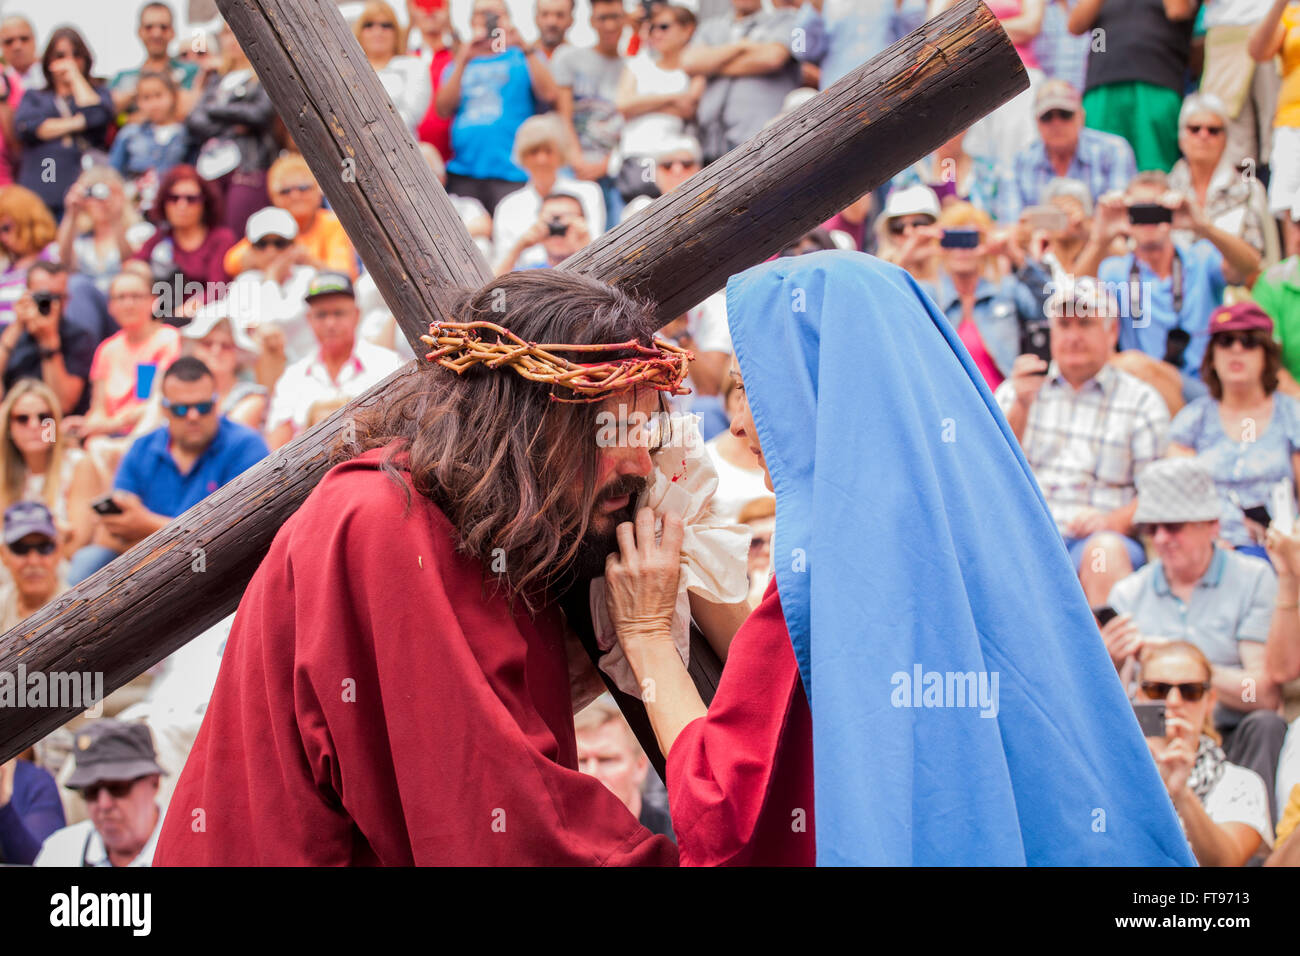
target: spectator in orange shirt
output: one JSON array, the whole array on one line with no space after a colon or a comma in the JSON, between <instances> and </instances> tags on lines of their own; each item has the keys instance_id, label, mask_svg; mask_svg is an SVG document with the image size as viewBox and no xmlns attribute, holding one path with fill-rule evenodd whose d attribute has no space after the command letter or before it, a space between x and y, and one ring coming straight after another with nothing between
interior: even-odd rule
<instances>
[{"instance_id":1,"label":"spectator in orange shirt","mask_svg":"<svg viewBox=\"0 0 1300 956\"><path fill-rule=\"evenodd\" d=\"M306 265L314 269L343 272L355 279L358 273L355 252L337 216L331 211L322 208L323 195L305 159L299 153L289 153L277 159L268 170L267 187L272 204L288 211L297 223L298 234L288 254L292 259L292 265ZM252 246L245 237L231 247L224 260L226 270L232 277L255 265L249 255Z\"/></svg>"}]
</instances>

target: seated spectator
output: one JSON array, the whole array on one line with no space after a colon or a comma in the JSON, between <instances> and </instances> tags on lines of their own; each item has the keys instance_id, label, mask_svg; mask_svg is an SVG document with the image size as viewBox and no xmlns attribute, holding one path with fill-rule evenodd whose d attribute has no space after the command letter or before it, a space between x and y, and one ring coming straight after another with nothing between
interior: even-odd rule
<instances>
[{"instance_id":1,"label":"seated spectator","mask_svg":"<svg viewBox=\"0 0 1300 956\"><path fill-rule=\"evenodd\" d=\"M471 39L458 48L453 61L446 69L436 95L437 114L452 121L451 141L454 154L447 164L450 191L479 200L491 215L499 201L524 183L527 177L511 158L516 133L523 121L538 111L540 104L553 104L558 98L558 90L542 55L534 46L525 44L511 20L504 0L474 0L471 17ZM500 33L494 36L488 30L489 17L493 18Z\"/></svg>"},{"instance_id":2,"label":"seated spectator","mask_svg":"<svg viewBox=\"0 0 1300 956\"><path fill-rule=\"evenodd\" d=\"M91 396L90 409L83 420L68 423L83 440L101 435L114 436L124 435L132 430L145 410L157 372L168 367L180 354L180 338L178 330L155 319L149 283L136 273L124 271L111 282L109 294L109 310L121 329L101 343L95 351L89 373Z\"/></svg>"},{"instance_id":3,"label":"seated spectator","mask_svg":"<svg viewBox=\"0 0 1300 956\"><path fill-rule=\"evenodd\" d=\"M1244 866L1262 845L1273 846L1272 829L1264 783L1253 770L1239 765L1221 750L1211 717L1216 695L1211 677L1212 666L1200 648L1183 640L1150 645L1142 656L1142 677L1139 696L1141 700L1165 702L1165 736L1146 738L1197 861L1202 866Z\"/></svg>"},{"instance_id":4,"label":"seated spectator","mask_svg":"<svg viewBox=\"0 0 1300 956\"><path fill-rule=\"evenodd\" d=\"M304 263L306 256L296 243L297 225L293 216L283 208L267 207L248 217L245 240L249 249L242 258L244 269L230 285L225 300L201 310L229 316L256 339L263 343L273 328L281 333L283 344L272 342L272 351L284 351L288 361L295 361L309 353L316 343L306 320L303 297L317 270Z\"/></svg>"},{"instance_id":5,"label":"seated spectator","mask_svg":"<svg viewBox=\"0 0 1300 956\"><path fill-rule=\"evenodd\" d=\"M851 244L845 245L840 239L836 239L838 246L864 252L871 253L876 250L874 236L871 230L871 218L873 210L873 193L868 193L851 203L821 226L832 233L832 237L845 236L849 238Z\"/></svg>"},{"instance_id":6,"label":"seated spectator","mask_svg":"<svg viewBox=\"0 0 1300 956\"><path fill-rule=\"evenodd\" d=\"M162 407L168 418L165 425L136 439L125 454L115 476L111 498L118 510L101 517L94 541L76 553L69 565L69 582L75 585L267 456L268 449L261 435L252 429L232 422L219 413L215 379L206 366L194 357L182 357L169 364L161 380Z\"/></svg>"},{"instance_id":7,"label":"seated spectator","mask_svg":"<svg viewBox=\"0 0 1300 956\"><path fill-rule=\"evenodd\" d=\"M159 187L159 200L149 214L159 230L131 257L150 264L155 288L163 290L159 302L163 317L183 325L203 303L222 297L228 277L223 262L225 254L235 242L235 237L222 222L221 201L213 184L200 177L193 166L176 165L163 177Z\"/></svg>"},{"instance_id":8,"label":"seated spectator","mask_svg":"<svg viewBox=\"0 0 1300 956\"><path fill-rule=\"evenodd\" d=\"M664 5L655 9L650 23L649 46L657 58L647 55L628 58L618 84L615 104L623 120L618 145L611 155L608 168L623 199L628 202L640 195L654 195L651 159L665 142L680 139L688 134L707 83L704 76L691 77L682 66L684 51L694 34L696 21L694 13L682 6Z\"/></svg>"},{"instance_id":9,"label":"seated spectator","mask_svg":"<svg viewBox=\"0 0 1300 956\"><path fill-rule=\"evenodd\" d=\"M573 179L560 173L565 149L565 131L562 121L553 114L528 118L521 124L515 138L515 162L527 172L528 180L522 188L503 197L493 214L493 246L497 253L498 269L521 235L537 221L544 197L558 192L578 198L592 239L604 233L605 212L603 196L598 185Z\"/></svg>"},{"instance_id":10,"label":"seated spectator","mask_svg":"<svg viewBox=\"0 0 1300 956\"><path fill-rule=\"evenodd\" d=\"M357 258L353 247L335 213L323 208L323 194L301 153L287 153L273 163L267 173L267 183L272 205L289 212L298 227L294 241L294 264L307 266L314 271L323 269L344 272L355 278L357 273ZM251 245L245 236L226 253L224 265L229 275L236 276L253 265L248 258Z\"/></svg>"},{"instance_id":11,"label":"seated spectator","mask_svg":"<svg viewBox=\"0 0 1300 956\"><path fill-rule=\"evenodd\" d=\"M1116 303L1091 283L1082 282L1054 292L1045 307L1050 325L1050 365L1031 353L1017 356L1008 379L994 395L1020 444L1078 571L1084 592L1093 608L1103 605L1114 584L1145 562L1145 552L1133 535L1133 514L1138 505L1135 478L1165 453L1170 413L1158 393L1147 384L1107 363L1119 334Z\"/></svg>"},{"instance_id":12,"label":"seated spectator","mask_svg":"<svg viewBox=\"0 0 1300 956\"><path fill-rule=\"evenodd\" d=\"M1155 171L1138 174L1121 197L1110 193L1099 201L1089 243L1079 257L1078 272L1097 276L1107 288L1138 291L1137 302L1131 293L1121 297L1120 348L1138 350L1176 366L1186 379L1197 379L1206 346L1209 314L1219 305L1227 284L1251 281L1258 269L1259 255L1248 243L1212 225L1201 209L1184 195L1170 191L1166 175ZM1125 255L1107 255L1119 236L1133 237L1132 252ZM1174 229L1190 229L1199 239L1191 246L1178 245L1173 236ZM1198 381L1188 388L1189 398L1200 392Z\"/></svg>"},{"instance_id":13,"label":"seated spectator","mask_svg":"<svg viewBox=\"0 0 1300 956\"><path fill-rule=\"evenodd\" d=\"M267 426L271 448L278 449L307 427L307 414L313 404L323 399L355 398L400 367L402 362L394 352L371 344L357 337L360 314L350 278L338 273L319 273L312 282L306 296L308 320L317 341L317 348L312 354L288 366L275 386Z\"/></svg>"},{"instance_id":14,"label":"seated spectator","mask_svg":"<svg viewBox=\"0 0 1300 956\"><path fill-rule=\"evenodd\" d=\"M254 380L252 370L258 355L257 346L238 324L214 311L201 314L182 331L184 352L200 360L212 374L218 399L217 413L233 422L260 432L265 420L269 390Z\"/></svg>"},{"instance_id":15,"label":"seated spectator","mask_svg":"<svg viewBox=\"0 0 1300 956\"><path fill-rule=\"evenodd\" d=\"M626 21L622 0L591 0L590 23L597 41L592 48L566 47L552 58L551 67L559 95L555 110L564 124L567 137L566 160L577 178L598 183L602 190L609 228L620 221L624 201L609 170L610 155L619 142L622 120L617 108L618 85L624 70L624 61L619 52L619 43Z\"/></svg>"},{"instance_id":16,"label":"seated spectator","mask_svg":"<svg viewBox=\"0 0 1300 956\"><path fill-rule=\"evenodd\" d=\"M75 447L62 425L62 418L51 390L38 379L20 379L9 391L0 408L0 510L20 501L41 502L53 515L65 553L70 554L85 541L78 538L80 520L89 509L90 495L86 494L82 472L83 452Z\"/></svg>"},{"instance_id":17,"label":"seated spectator","mask_svg":"<svg viewBox=\"0 0 1300 956\"><path fill-rule=\"evenodd\" d=\"M1031 206L1021 212L1020 225L1026 236L1027 255L1050 270L1055 287L1061 287L1072 283L1077 260L1088 240L1093 209L1093 203L1088 189L1080 180L1057 178L1048 182L1041 194L1042 206L1052 207L1059 214L1054 217L1042 217ZM1048 218L1054 218L1055 222L1047 222Z\"/></svg>"},{"instance_id":18,"label":"seated spectator","mask_svg":"<svg viewBox=\"0 0 1300 956\"><path fill-rule=\"evenodd\" d=\"M110 279L121 271L122 263L133 256L144 240L140 236L141 230L152 235L153 229L149 224L140 222L135 205L127 201L122 178L111 166L94 166L82 173L65 197L65 213L57 229L58 257L71 273L78 274L93 282L100 293L106 295Z\"/></svg>"},{"instance_id":19,"label":"seated spectator","mask_svg":"<svg viewBox=\"0 0 1300 956\"><path fill-rule=\"evenodd\" d=\"M94 337L82 326L69 322L63 315L67 294L68 273L60 263L37 262L27 271L27 293L18 299L14 306L15 319L0 335L0 361L4 361L3 382L6 392L22 377L42 380L57 397L62 414L82 414L88 409L90 396L87 383L95 350Z\"/></svg>"},{"instance_id":20,"label":"seated spectator","mask_svg":"<svg viewBox=\"0 0 1300 956\"><path fill-rule=\"evenodd\" d=\"M706 162L711 162L752 137L781 109L785 95L802 84L801 68L790 49L796 42L793 30L797 11L790 9L763 10L759 0L731 0L732 12L704 20L680 62L689 76L709 78L698 108L700 134Z\"/></svg>"},{"instance_id":21,"label":"seated spectator","mask_svg":"<svg viewBox=\"0 0 1300 956\"><path fill-rule=\"evenodd\" d=\"M75 769L64 785L82 793L90 818L55 831L46 840L33 865L40 866L72 867L151 866L164 811L157 801L162 767L158 764L149 728L141 723L130 723L107 718L92 722L77 732L75 753Z\"/></svg>"},{"instance_id":22,"label":"seated spectator","mask_svg":"<svg viewBox=\"0 0 1300 956\"><path fill-rule=\"evenodd\" d=\"M215 72L204 71L198 83L201 95L184 120L192 146L199 147L195 167L204 180L212 182L220 198L222 215L211 223L223 225L233 237L243 233L248 216L267 204L266 172L280 150L273 131L276 116L274 107L230 27L226 23L220 34L220 59Z\"/></svg>"},{"instance_id":23,"label":"seated spectator","mask_svg":"<svg viewBox=\"0 0 1300 956\"><path fill-rule=\"evenodd\" d=\"M636 195L624 208L624 218L630 218L649 206L658 195L664 195L671 192L700 170L702 166L702 151L697 139L691 136L683 135L663 140L648 157L654 161L653 194Z\"/></svg>"},{"instance_id":24,"label":"seated spectator","mask_svg":"<svg viewBox=\"0 0 1300 956\"><path fill-rule=\"evenodd\" d=\"M749 588L747 600L749 607L756 607L760 604L773 575L771 544L775 526L775 499L773 495L767 494L747 503L739 512L736 522L749 527L751 535L747 566L747 572Z\"/></svg>"},{"instance_id":25,"label":"seated spectator","mask_svg":"<svg viewBox=\"0 0 1300 956\"><path fill-rule=\"evenodd\" d=\"M1242 509L1257 506L1270 508L1274 489L1282 483L1293 501L1300 474L1300 402L1277 391L1280 350L1272 336L1273 321L1251 302L1217 308L1210 318L1210 340L1200 375L1211 393L1188 404L1174 420L1170 432L1170 455L1195 455L1212 473L1220 501L1220 538L1234 549L1265 559L1263 539L1266 528L1246 517Z\"/></svg>"},{"instance_id":26,"label":"seated spectator","mask_svg":"<svg viewBox=\"0 0 1300 956\"><path fill-rule=\"evenodd\" d=\"M25 759L13 758L0 765L0 863L14 866L31 864L39 852L42 844L49 835L65 826L65 817L54 777L46 770Z\"/></svg>"},{"instance_id":27,"label":"seated spectator","mask_svg":"<svg viewBox=\"0 0 1300 956\"><path fill-rule=\"evenodd\" d=\"M451 156L450 135L451 122L438 114L436 106L436 94L441 84L444 71L454 57L450 41L456 38L451 26L449 5L432 0L407 0L408 23L414 28L415 40L408 39L409 52L419 57L429 71L431 95L429 106L416 131L418 142L432 145L444 162Z\"/></svg>"},{"instance_id":28,"label":"seated spectator","mask_svg":"<svg viewBox=\"0 0 1300 956\"><path fill-rule=\"evenodd\" d=\"M928 155L901 172L890 183L891 187L900 189L918 185L927 185L944 205L951 200L965 201L991 216L998 212L996 200L1000 184L996 165L988 158L971 156L962 148L967 131L963 130Z\"/></svg>"},{"instance_id":29,"label":"seated spectator","mask_svg":"<svg viewBox=\"0 0 1300 956\"><path fill-rule=\"evenodd\" d=\"M10 15L0 20L0 43L3 47L4 56L8 69L14 72L20 79L24 88L41 88L45 82L42 70L42 63L37 51L35 32L29 20L21 15Z\"/></svg>"},{"instance_id":30,"label":"seated spectator","mask_svg":"<svg viewBox=\"0 0 1300 956\"><path fill-rule=\"evenodd\" d=\"M1193 94L1184 101L1179 118L1179 143L1182 155L1169 174L1169 187L1188 196L1214 226L1247 242L1261 256L1260 268L1267 268L1279 260L1279 244L1277 231L1269 211L1266 191L1257 179L1223 162L1227 142L1228 110L1218 98L1209 94ZM1197 237L1189 231L1181 231L1173 237L1179 244L1190 245Z\"/></svg>"},{"instance_id":31,"label":"seated spectator","mask_svg":"<svg viewBox=\"0 0 1300 956\"><path fill-rule=\"evenodd\" d=\"M141 121L133 114L148 112L144 102L147 95L141 89L142 78L148 74L159 74L167 78L173 88L191 90L195 85L199 72L198 64L169 56L169 48L175 37L173 12L168 5L158 0L151 0L140 7L137 34L146 54L145 60L139 67L123 70L114 75L109 84L115 110L119 114L127 114L129 122L134 123Z\"/></svg>"},{"instance_id":32,"label":"seated spectator","mask_svg":"<svg viewBox=\"0 0 1300 956\"><path fill-rule=\"evenodd\" d=\"M574 716L578 768L581 772L595 777L620 799L631 813L653 833L672 837L671 823L667 812L643 800L642 790L646 782L650 763L635 736L609 694L603 694Z\"/></svg>"},{"instance_id":33,"label":"seated spectator","mask_svg":"<svg viewBox=\"0 0 1300 956\"><path fill-rule=\"evenodd\" d=\"M581 201L574 196L563 193L554 193L546 196L542 202L538 218L507 250L497 269L497 276L516 269L553 268L589 243L591 238Z\"/></svg>"},{"instance_id":34,"label":"seated spectator","mask_svg":"<svg viewBox=\"0 0 1300 956\"><path fill-rule=\"evenodd\" d=\"M710 502L711 511L720 521L739 524L739 515L743 507L754 500L771 496L764 482L764 471L749 442L733 434L728 427L706 442L705 450L718 475L717 487ZM728 420L734 418L743 402L743 398L736 386L734 377L729 375L724 380L722 396Z\"/></svg>"},{"instance_id":35,"label":"seated spectator","mask_svg":"<svg viewBox=\"0 0 1300 956\"><path fill-rule=\"evenodd\" d=\"M900 266L920 282L933 281L938 277L940 231L935 225L941 212L937 196L927 187L919 185L889 192L883 212L876 222L876 253L881 259Z\"/></svg>"},{"instance_id":36,"label":"seated spectator","mask_svg":"<svg viewBox=\"0 0 1300 956\"><path fill-rule=\"evenodd\" d=\"M414 132L428 109L432 96L432 86L427 66L418 57L407 56L407 30L399 23L394 9L383 0L368 0L353 23L353 31L368 61L378 76L402 121Z\"/></svg>"},{"instance_id":37,"label":"seated spectator","mask_svg":"<svg viewBox=\"0 0 1300 956\"><path fill-rule=\"evenodd\" d=\"M1282 360L1285 371L1292 379L1300 379L1300 255L1291 255L1269 268L1259 276L1251 290L1252 299L1273 319L1276 337L1282 349Z\"/></svg>"},{"instance_id":38,"label":"seated spectator","mask_svg":"<svg viewBox=\"0 0 1300 956\"><path fill-rule=\"evenodd\" d=\"M157 196L158 184L171 168L185 161L190 149L186 126L179 120L180 89L167 72L145 72L139 76L134 96L138 106L139 120L121 127L113 142L109 161L119 174L132 183L133 191L140 199L140 208L147 213Z\"/></svg>"},{"instance_id":39,"label":"seated spectator","mask_svg":"<svg viewBox=\"0 0 1300 956\"><path fill-rule=\"evenodd\" d=\"M16 133L22 145L17 181L38 195L56 219L61 218L64 208L64 195L83 169L83 162L95 162L107 148L115 113L107 85L92 77L93 56L79 33L70 27L60 27L52 32L42 59L45 88L26 90L14 119Z\"/></svg>"},{"instance_id":40,"label":"seated spectator","mask_svg":"<svg viewBox=\"0 0 1300 956\"><path fill-rule=\"evenodd\" d=\"M0 588L0 631L7 631L41 609L67 587L62 574L60 536L50 511L45 505L35 501L21 501L7 507L4 512L3 545L0 549L0 560L6 571L4 586Z\"/></svg>"},{"instance_id":41,"label":"seated spectator","mask_svg":"<svg viewBox=\"0 0 1300 956\"><path fill-rule=\"evenodd\" d=\"M1122 673L1127 660L1136 655L1146 680L1145 650L1162 639L1190 642L1202 651L1213 667L1211 677L1218 701L1213 718L1229 760L1259 773L1271 794L1286 726L1276 712L1281 696L1265 667L1265 646L1273 614L1277 580L1266 561L1218 547L1220 503L1209 470L1198 460L1180 457L1155 462L1138 475L1138 508L1133 520L1148 533L1157 559L1115 585L1106 601L1120 615L1102 628L1102 637L1115 664Z\"/></svg>"},{"instance_id":42,"label":"seated spectator","mask_svg":"<svg viewBox=\"0 0 1300 956\"><path fill-rule=\"evenodd\" d=\"M941 231L938 279L926 289L953 326L991 389L997 388L1011 372L1013 362L1020 351L1022 332L1027 323L1042 320L1042 290L1050 281L1049 274L1028 260L1006 232L994 232L990 218L967 202L952 201L937 220ZM1006 254L1017 264L1016 274L997 278L996 256Z\"/></svg>"},{"instance_id":43,"label":"seated spectator","mask_svg":"<svg viewBox=\"0 0 1300 956\"><path fill-rule=\"evenodd\" d=\"M1038 141L1017 152L998 189L996 215L1000 222L1008 223L1016 221L1025 207L1047 203L1042 191L1053 178L1069 178L1085 183L1093 203L1107 192L1123 190L1136 173L1135 156L1129 144L1120 136L1085 127L1085 115L1078 91L1064 81L1054 80L1041 84L1034 99Z\"/></svg>"},{"instance_id":44,"label":"seated spectator","mask_svg":"<svg viewBox=\"0 0 1300 956\"><path fill-rule=\"evenodd\" d=\"M20 186L0 186L0 249L8 263L0 277L0 327L13 321L14 302L25 293L27 269L39 259L51 259L55 256L53 244L57 230L55 220L38 195Z\"/></svg>"}]
</instances>

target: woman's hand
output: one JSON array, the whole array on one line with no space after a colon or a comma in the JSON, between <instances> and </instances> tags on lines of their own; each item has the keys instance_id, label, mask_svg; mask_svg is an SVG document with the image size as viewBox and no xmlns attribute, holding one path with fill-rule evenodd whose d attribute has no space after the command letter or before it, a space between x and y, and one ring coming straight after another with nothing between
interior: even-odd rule
<instances>
[{"instance_id":1,"label":"woman's hand","mask_svg":"<svg viewBox=\"0 0 1300 956\"><path fill-rule=\"evenodd\" d=\"M1270 526L1264 535L1264 545L1269 558L1279 577L1286 577L1293 580L1300 575L1300 537L1285 535L1274 526Z\"/></svg>"},{"instance_id":2,"label":"woman's hand","mask_svg":"<svg viewBox=\"0 0 1300 956\"><path fill-rule=\"evenodd\" d=\"M1199 734L1196 728L1184 718L1168 715L1166 719L1166 736L1162 741L1158 738L1147 738L1157 765L1171 799L1176 798L1185 791L1194 765L1199 744Z\"/></svg>"},{"instance_id":3,"label":"woman's hand","mask_svg":"<svg viewBox=\"0 0 1300 956\"><path fill-rule=\"evenodd\" d=\"M654 530L655 516L650 508L641 508L634 522L624 522L617 527L619 553L608 555L606 566L606 602L611 621L625 652L631 657L629 644L633 642L660 640L671 642L671 622L677 599L684 525L681 516L671 513L665 516L662 540L656 543Z\"/></svg>"},{"instance_id":4,"label":"woman's hand","mask_svg":"<svg viewBox=\"0 0 1300 956\"><path fill-rule=\"evenodd\" d=\"M1118 672L1125 662L1139 653L1142 648L1143 640L1139 629L1133 620L1132 615L1127 613L1117 615L1100 628L1101 637L1112 661Z\"/></svg>"}]
</instances>

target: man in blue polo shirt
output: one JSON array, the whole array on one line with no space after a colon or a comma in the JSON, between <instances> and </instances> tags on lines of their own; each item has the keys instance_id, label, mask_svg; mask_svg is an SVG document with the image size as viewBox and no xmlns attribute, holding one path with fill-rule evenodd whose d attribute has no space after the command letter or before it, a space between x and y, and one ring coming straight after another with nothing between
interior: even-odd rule
<instances>
[{"instance_id":1,"label":"man in blue polo shirt","mask_svg":"<svg viewBox=\"0 0 1300 956\"><path fill-rule=\"evenodd\" d=\"M116 475L111 500L118 513L103 513L91 544L79 550L69 563L69 584L76 584L268 455L266 441L254 430L232 422L219 413L215 381L209 369L195 357L181 357L166 370L161 387L163 407L168 424L137 439L124 456Z\"/></svg>"}]
</instances>

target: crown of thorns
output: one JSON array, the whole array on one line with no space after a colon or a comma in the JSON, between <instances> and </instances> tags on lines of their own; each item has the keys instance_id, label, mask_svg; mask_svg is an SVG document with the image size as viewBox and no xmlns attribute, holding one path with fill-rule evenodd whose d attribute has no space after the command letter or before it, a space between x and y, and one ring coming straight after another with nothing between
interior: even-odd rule
<instances>
[{"instance_id":1,"label":"crown of thorns","mask_svg":"<svg viewBox=\"0 0 1300 956\"><path fill-rule=\"evenodd\" d=\"M651 347L634 340L615 344L574 344L526 342L507 329L488 321L430 323L430 333L420 339L432 347L425 359L461 374L470 367L480 364L492 369L508 367L527 379L568 390L574 397L551 394L551 400L570 403L589 403L599 401L607 395L636 386L646 386L673 394L688 394L689 390L682 386L693 353L672 343L655 338ZM634 353L629 356L603 361L575 362L559 356L557 352ZM496 341L486 340L481 333L496 333Z\"/></svg>"}]
</instances>

